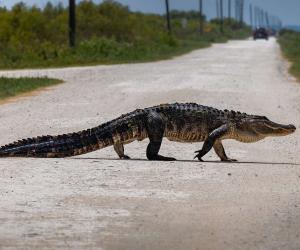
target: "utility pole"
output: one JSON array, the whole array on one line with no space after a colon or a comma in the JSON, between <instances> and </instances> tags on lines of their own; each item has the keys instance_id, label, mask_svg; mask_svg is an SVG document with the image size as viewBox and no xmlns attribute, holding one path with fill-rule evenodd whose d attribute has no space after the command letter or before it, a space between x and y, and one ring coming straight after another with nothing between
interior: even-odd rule
<instances>
[{"instance_id":1,"label":"utility pole","mask_svg":"<svg viewBox=\"0 0 300 250\"><path fill-rule=\"evenodd\" d=\"M237 21L238 17L238 0L235 0L235 18Z\"/></svg>"},{"instance_id":2,"label":"utility pole","mask_svg":"<svg viewBox=\"0 0 300 250\"><path fill-rule=\"evenodd\" d=\"M169 5L169 0L166 0L166 12L167 26L168 32L170 36L171 34L171 25L170 20Z\"/></svg>"},{"instance_id":3,"label":"utility pole","mask_svg":"<svg viewBox=\"0 0 300 250\"><path fill-rule=\"evenodd\" d=\"M260 15L261 11L259 7L257 7L257 12L258 26L261 27L262 26L261 17L261 13Z\"/></svg>"},{"instance_id":4,"label":"utility pole","mask_svg":"<svg viewBox=\"0 0 300 250\"><path fill-rule=\"evenodd\" d=\"M274 16L272 16L272 23L273 29L276 29L276 21Z\"/></svg>"},{"instance_id":5,"label":"utility pole","mask_svg":"<svg viewBox=\"0 0 300 250\"><path fill-rule=\"evenodd\" d=\"M280 30L284 27L283 26L282 20L279 20L279 28Z\"/></svg>"},{"instance_id":6,"label":"utility pole","mask_svg":"<svg viewBox=\"0 0 300 250\"><path fill-rule=\"evenodd\" d=\"M237 21L240 21L241 17L241 0L236 0L235 3L236 18Z\"/></svg>"},{"instance_id":7,"label":"utility pole","mask_svg":"<svg viewBox=\"0 0 300 250\"><path fill-rule=\"evenodd\" d=\"M269 16L270 27L273 29L274 29L274 17L273 16Z\"/></svg>"},{"instance_id":8,"label":"utility pole","mask_svg":"<svg viewBox=\"0 0 300 250\"><path fill-rule=\"evenodd\" d=\"M256 15L255 11L256 7L255 5L252 9L253 15L252 13L253 17L252 16L253 20L253 26L254 28L258 25L255 24L257 23L255 13Z\"/></svg>"},{"instance_id":9,"label":"utility pole","mask_svg":"<svg viewBox=\"0 0 300 250\"><path fill-rule=\"evenodd\" d=\"M223 0L220 0L220 30L222 34L223 32Z\"/></svg>"},{"instance_id":10,"label":"utility pole","mask_svg":"<svg viewBox=\"0 0 300 250\"><path fill-rule=\"evenodd\" d=\"M242 27L244 20L244 0L241 0L240 3L240 24Z\"/></svg>"},{"instance_id":11,"label":"utility pole","mask_svg":"<svg viewBox=\"0 0 300 250\"><path fill-rule=\"evenodd\" d=\"M220 17L220 13L219 4L219 0L216 0L216 8L217 16L218 20Z\"/></svg>"},{"instance_id":12,"label":"utility pole","mask_svg":"<svg viewBox=\"0 0 300 250\"><path fill-rule=\"evenodd\" d=\"M229 24L231 21L230 22L231 19L231 0L228 0L228 14Z\"/></svg>"},{"instance_id":13,"label":"utility pole","mask_svg":"<svg viewBox=\"0 0 300 250\"><path fill-rule=\"evenodd\" d=\"M264 11L262 8L260 15L261 13L262 26L265 27L265 18Z\"/></svg>"},{"instance_id":14,"label":"utility pole","mask_svg":"<svg viewBox=\"0 0 300 250\"><path fill-rule=\"evenodd\" d=\"M74 47L75 46L76 32L76 15L75 11L76 5L75 0L69 0L69 43L70 47Z\"/></svg>"},{"instance_id":15,"label":"utility pole","mask_svg":"<svg viewBox=\"0 0 300 250\"><path fill-rule=\"evenodd\" d=\"M200 21L199 19L200 23L200 35L203 35L203 22L204 22L203 18L204 20L203 15L203 0L199 0L199 9Z\"/></svg>"},{"instance_id":16,"label":"utility pole","mask_svg":"<svg viewBox=\"0 0 300 250\"><path fill-rule=\"evenodd\" d=\"M254 10L254 23L256 29L259 25L258 24L258 21L257 8L255 5Z\"/></svg>"},{"instance_id":17,"label":"utility pole","mask_svg":"<svg viewBox=\"0 0 300 250\"><path fill-rule=\"evenodd\" d=\"M266 26L268 29L269 27L269 16L267 12L265 12Z\"/></svg>"},{"instance_id":18,"label":"utility pole","mask_svg":"<svg viewBox=\"0 0 300 250\"><path fill-rule=\"evenodd\" d=\"M250 15L250 23L253 30L253 11L252 4L249 5Z\"/></svg>"}]
</instances>

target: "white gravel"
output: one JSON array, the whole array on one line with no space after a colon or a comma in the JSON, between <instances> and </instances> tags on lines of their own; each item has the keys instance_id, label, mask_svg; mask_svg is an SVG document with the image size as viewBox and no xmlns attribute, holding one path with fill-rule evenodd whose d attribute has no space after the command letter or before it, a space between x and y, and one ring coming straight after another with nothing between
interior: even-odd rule
<instances>
[{"instance_id":1,"label":"white gravel","mask_svg":"<svg viewBox=\"0 0 300 250\"><path fill-rule=\"evenodd\" d=\"M1 71L0 75L13 76L46 76L64 79L66 83L30 97L22 97L0 106L0 145L19 139L45 134L59 134L89 128L134 109L167 102L195 102L224 109L231 109L268 116L272 120L282 123L294 123L299 130L291 136L264 140L254 144L244 144L232 141L225 143L228 154L241 162L234 164L220 163L213 152L209 153L204 163L193 161L194 151L200 148L200 144L180 144L165 140L162 147L162 154L176 157L182 161L168 163L147 161L145 155L147 141L131 143L124 150L135 160L125 161L118 160L112 148L70 159L0 159L0 249L201 249L300 249L300 128L300 86L287 72L287 62L283 60L275 39L267 41L234 41L198 51L170 60L152 63L39 70Z\"/></svg>"}]
</instances>

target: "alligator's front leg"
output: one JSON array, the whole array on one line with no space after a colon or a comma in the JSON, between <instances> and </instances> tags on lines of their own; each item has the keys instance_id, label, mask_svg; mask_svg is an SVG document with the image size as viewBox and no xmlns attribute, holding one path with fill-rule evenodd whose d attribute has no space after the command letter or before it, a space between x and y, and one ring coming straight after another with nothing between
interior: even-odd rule
<instances>
[{"instance_id":1,"label":"alligator's front leg","mask_svg":"<svg viewBox=\"0 0 300 250\"><path fill-rule=\"evenodd\" d=\"M198 158L199 161L203 161L202 158L203 156L209 152L217 140L228 132L228 128L227 125L223 125L221 126L210 133L208 137L204 142L203 146L201 150L195 152L195 153L199 153L193 158Z\"/></svg>"},{"instance_id":2,"label":"alligator's front leg","mask_svg":"<svg viewBox=\"0 0 300 250\"><path fill-rule=\"evenodd\" d=\"M233 162L237 161L237 160L229 158L228 158L226 154L223 146L221 140L216 140L213 146L214 149L217 155L220 157L221 161L229 162Z\"/></svg>"},{"instance_id":3,"label":"alligator's front leg","mask_svg":"<svg viewBox=\"0 0 300 250\"><path fill-rule=\"evenodd\" d=\"M146 123L147 125L147 131L150 142L148 145L146 153L148 160L165 161L172 161L176 160L175 158L162 156L158 154L162 141L165 128L165 123L159 113L155 112L152 112L148 114Z\"/></svg>"}]
</instances>

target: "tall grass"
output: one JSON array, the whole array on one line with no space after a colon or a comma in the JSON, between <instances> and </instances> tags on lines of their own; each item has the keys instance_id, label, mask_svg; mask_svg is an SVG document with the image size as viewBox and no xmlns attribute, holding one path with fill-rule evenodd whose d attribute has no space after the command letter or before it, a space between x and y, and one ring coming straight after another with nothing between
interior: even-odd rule
<instances>
[{"instance_id":1,"label":"tall grass","mask_svg":"<svg viewBox=\"0 0 300 250\"><path fill-rule=\"evenodd\" d=\"M290 60L292 64L290 70L290 72L300 80L300 32L293 31L289 30L282 30L280 33L278 41L285 56Z\"/></svg>"}]
</instances>

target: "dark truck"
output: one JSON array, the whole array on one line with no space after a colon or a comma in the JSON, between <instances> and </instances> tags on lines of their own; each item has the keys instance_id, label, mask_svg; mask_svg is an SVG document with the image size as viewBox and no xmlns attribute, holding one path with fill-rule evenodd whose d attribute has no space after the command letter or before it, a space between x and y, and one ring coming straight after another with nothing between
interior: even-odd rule
<instances>
[{"instance_id":1,"label":"dark truck","mask_svg":"<svg viewBox=\"0 0 300 250\"><path fill-rule=\"evenodd\" d=\"M265 28L261 27L256 29L255 29L253 33L253 38L254 40L259 39L264 39L268 40L269 36L268 32Z\"/></svg>"}]
</instances>

